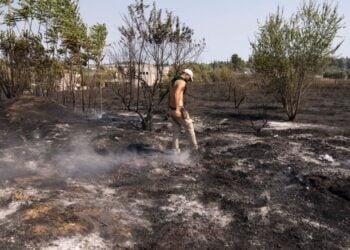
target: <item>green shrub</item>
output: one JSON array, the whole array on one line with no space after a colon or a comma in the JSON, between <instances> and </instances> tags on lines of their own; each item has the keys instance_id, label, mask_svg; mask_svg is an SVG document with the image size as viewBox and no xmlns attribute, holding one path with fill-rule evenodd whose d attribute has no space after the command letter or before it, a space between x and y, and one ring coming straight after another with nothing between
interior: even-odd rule
<instances>
[{"instance_id":1,"label":"green shrub","mask_svg":"<svg viewBox=\"0 0 350 250\"><path fill-rule=\"evenodd\" d=\"M343 71L328 71L324 72L323 76L324 78L337 79L345 79L347 75L349 72L348 73Z\"/></svg>"}]
</instances>

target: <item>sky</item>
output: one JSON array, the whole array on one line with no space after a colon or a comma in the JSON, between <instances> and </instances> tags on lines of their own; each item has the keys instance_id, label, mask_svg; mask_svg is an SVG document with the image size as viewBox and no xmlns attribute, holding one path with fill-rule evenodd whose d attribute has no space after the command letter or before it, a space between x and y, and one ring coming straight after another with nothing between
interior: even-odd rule
<instances>
[{"instance_id":1,"label":"sky","mask_svg":"<svg viewBox=\"0 0 350 250\"><path fill-rule=\"evenodd\" d=\"M296 11L302 0L246 0L242 1L234 0L218 0L214 1L210 0L205 1L195 0L155 0L157 7L171 11L181 19L179 20L193 29L195 39L205 39L207 44L205 50L199 59L200 62L211 62L217 60L228 61L232 54L237 54L246 61L251 53L250 45L250 41L254 41L255 36L258 29L258 22L263 23L268 15L275 12L278 6L283 7L286 18ZM90 26L96 23L106 23L109 32L107 40L108 43L118 42L120 36L118 30L118 26L123 25L122 16L127 13L127 6L135 2L132 0L80 0L80 10L83 18ZM350 57L350 0L333 0L332 3L338 4L339 8L339 12L344 18L345 29L341 30L337 39L338 42L343 40L343 46L337 51L336 56L345 57ZM153 3L153 0L144 0L145 3L149 4Z\"/></svg>"}]
</instances>

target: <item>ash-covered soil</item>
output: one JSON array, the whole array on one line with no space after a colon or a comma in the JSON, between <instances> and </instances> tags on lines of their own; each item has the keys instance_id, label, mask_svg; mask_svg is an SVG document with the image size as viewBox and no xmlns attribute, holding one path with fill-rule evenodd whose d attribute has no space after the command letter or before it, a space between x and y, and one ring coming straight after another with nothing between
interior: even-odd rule
<instances>
[{"instance_id":1,"label":"ash-covered soil","mask_svg":"<svg viewBox=\"0 0 350 250\"><path fill-rule=\"evenodd\" d=\"M265 107L268 124L259 133L251 127L252 119L257 128L262 122L255 97L251 97L236 111L231 102L218 102L204 98L205 88L191 89L192 94L198 96L203 92L203 99L188 99L188 108L194 119L199 143L202 151L193 157L186 149L178 156L170 154L171 125L160 116L156 116L156 127L153 133L137 130L137 116L131 113L111 111L102 116L91 114L87 115L75 114L58 104L41 98L25 97L9 102L1 102L0 110L0 249L350 249L350 86L343 85L338 87L330 86L316 89L309 95L297 121L293 123L285 121L283 110L276 103ZM184 137L182 148L188 147Z\"/></svg>"}]
</instances>

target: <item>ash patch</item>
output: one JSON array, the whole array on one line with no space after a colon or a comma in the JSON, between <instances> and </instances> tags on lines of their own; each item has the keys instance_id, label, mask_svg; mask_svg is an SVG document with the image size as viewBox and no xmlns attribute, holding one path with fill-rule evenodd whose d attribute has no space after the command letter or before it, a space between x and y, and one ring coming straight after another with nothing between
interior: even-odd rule
<instances>
[{"instance_id":1,"label":"ash patch","mask_svg":"<svg viewBox=\"0 0 350 250\"><path fill-rule=\"evenodd\" d=\"M0 113L6 117L6 112L12 112L8 118L0 120L0 166L2 173L0 180L0 248L21 249L64 249L73 244L82 249L183 249L347 249L350 243L349 198L349 133L343 129L333 129L346 123L334 116L328 121L326 115L320 120L312 114L301 114L300 124L309 125L290 129L263 129L258 135L246 126L251 116L232 116L232 104L223 102L219 103L213 102L198 106L199 113L194 114L199 143L202 150L195 158L185 151L179 155L168 154L171 137L169 129L164 121L157 123L156 131L150 133L138 130L134 115L108 113L106 117L85 118L66 111L68 120L59 115L61 108L52 103L49 110L41 107L46 101L41 100L33 104L35 98L30 101L21 101L14 109L0 108ZM280 109L273 109L270 118L281 117ZM35 111L25 117L25 102ZM45 112L51 112L46 121L38 122L41 118L46 116ZM188 147L184 139L182 149Z\"/></svg>"},{"instance_id":2,"label":"ash patch","mask_svg":"<svg viewBox=\"0 0 350 250\"><path fill-rule=\"evenodd\" d=\"M170 205L161 207L161 210L168 212L167 220L172 220L173 217L181 217L183 222L191 222L192 218L195 217L199 219L202 218L207 223L211 223L220 227L225 227L231 223L232 219L231 215L224 215L218 205L214 203L205 205L200 203L198 199L189 199L182 195L171 195L168 200L169 204Z\"/></svg>"}]
</instances>

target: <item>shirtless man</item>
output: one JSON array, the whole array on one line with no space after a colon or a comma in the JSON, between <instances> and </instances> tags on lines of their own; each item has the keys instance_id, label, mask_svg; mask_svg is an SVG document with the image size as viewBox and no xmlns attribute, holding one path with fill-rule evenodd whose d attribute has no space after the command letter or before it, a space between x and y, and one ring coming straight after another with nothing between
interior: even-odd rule
<instances>
[{"instance_id":1,"label":"shirtless man","mask_svg":"<svg viewBox=\"0 0 350 250\"><path fill-rule=\"evenodd\" d=\"M193 73L190 69L186 69L181 72L180 76L174 78L171 83L169 97L168 108L169 114L172 119L173 125L173 149L176 153L180 153L179 142L179 138L181 134L181 128L184 127L189 140L191 144L192 150L198 150L198 146L194 129L193 122L188 113L184 107L184 102L183 98L187 83L193 81Z\"/></svg>"}]
</instances>

